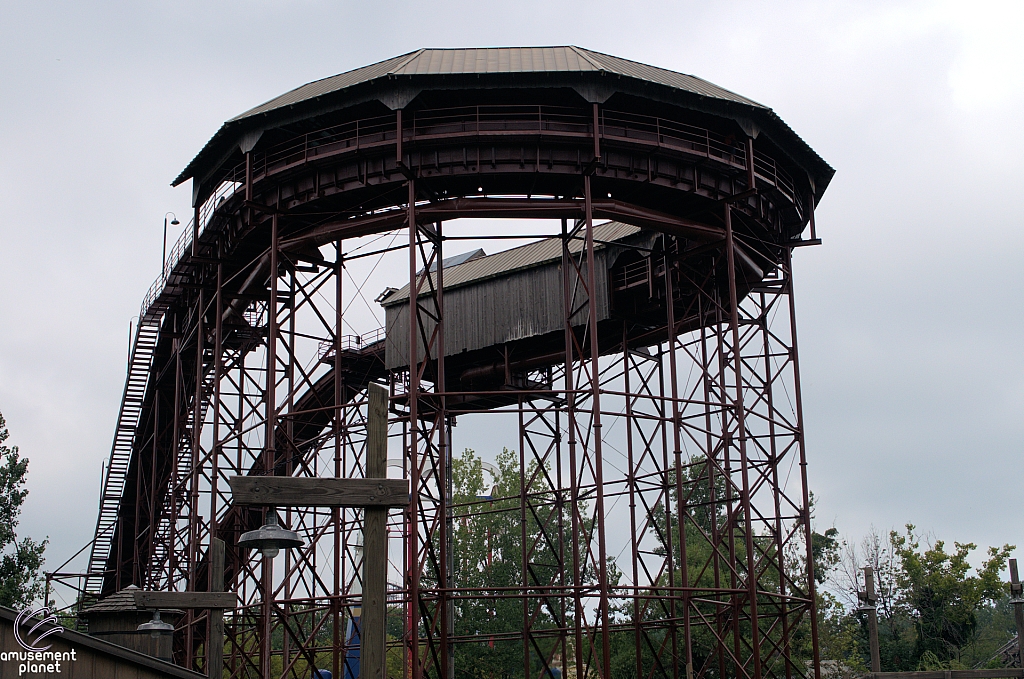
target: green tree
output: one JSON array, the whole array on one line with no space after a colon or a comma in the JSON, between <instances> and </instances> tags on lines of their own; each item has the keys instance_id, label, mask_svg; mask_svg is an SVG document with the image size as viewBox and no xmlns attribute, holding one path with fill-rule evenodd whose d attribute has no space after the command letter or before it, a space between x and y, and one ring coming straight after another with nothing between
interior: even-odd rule
<instances>
[{"instance_id":1,"label":"green tree","mask_svg":"<svg viewBox=\"0 0 1024 679\"><path fill-rule=\"evenodd\" d=\"M947 553L944 541L939 540L923 548L913 525L907 524L905 536L892 531L890 537L901 565L899 582L902 592L902 602L913 618L916 634L916 652L919 664L930 665L929 669L952 669L954 664L961 665L962 652L978 638L978 613L985 607L995 605L1008 591L1008 585L1001 580L1000 573L1005 567L1013 546L1005 545L1001 548L989 547L987 560L972 574L968 558L977 547L974 543L954 543L954 550Z\"/></svg>"},{"instance_id":2,"label":"green tree","mask_svg":"<svg viewBox=\"0 0 1024 679\"><path fill-rule=\"evenodd\" d=\"M955 543L953 551L947 551L945 541L923 544L913 525L907 525L905 535L892 530L887 536L873 530L861 543L858 551L847 545L837 577L829 580L838 594L846 593L847 618L857 621L859 654L866 665L869 654L866 613L858 609L856 591L864 586L860 578L862 565L871 565L875 571L881 666L883 671L940 670L971 668L993 661L998 667L997 649L1014 636L1008 591L1000 575L1013 546L988 549L988 558L973 574L968 560L976 545Z\"/></svg>"},{"instance_id":3,"label":"green tree","mask_svg":"<svg viewBox=\"0 0 1024 679\"><path fill-rule=\"evenodd\" d=\"M18 446L10 447L6 445L9 434L4 417L0 413L0 605L15 608L26 606L42 596L43 586L40 570L44 560L42 556L48 541L36 542L27 536L19 541L16 531L22 506L28 494L25 484L29 460L20 456Z\"/></svg>"},{"instance_id":4,"label":"green tree","mask_svg":"<svg viewBox=\"0 0 1024 679\"><path fill-rule=\"evenodd\" d=\"M498 455L492 471L485 471L485 465L473 450L467 449L452 462L454 520L453 543L455 581L459 587L476 589L476 597L456 600L454 615L456 677L467 679L521 677L523 673L523 630L524 602L514 590L527 583L529 587L544 587L560 578L559 555L571 549L571 509L564 491L553 491L544 480L545 473L534 463L528 463L523 474L519 454L506 448ZM557 627L556 618L562 617L559 600L531 596L527 602L533 630ZM553 654L555 639L543 639L530 649L532 673L539 676L543 666L540 657ZM584 518L580 526L581 542L586 542L593 530L593 521ZM588 583L596 582L596 574L587 569L582 580ZM615 583L619 573L609 563L609 579ZM524 543L530 552L525 574L523 559ZM581 501L577 509L586 518L588 503ZM569 620L573 614L571 608L563 613ZM525 491L527 506L521 503Z\"/></svg>"}]
</instances>

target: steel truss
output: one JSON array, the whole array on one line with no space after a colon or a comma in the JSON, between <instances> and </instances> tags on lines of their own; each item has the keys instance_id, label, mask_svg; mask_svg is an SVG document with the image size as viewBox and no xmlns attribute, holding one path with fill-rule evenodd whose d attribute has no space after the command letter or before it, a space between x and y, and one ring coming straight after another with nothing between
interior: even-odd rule
<instances>
[{"instance_id":1,"label":"steel truss","mask_svg":"<svg viewBox=\"0 0 1024 679\"><path fill-rule=\"evenodd\" d=\"M287 202L254 182L252 152L232 200L193 242L186 285L174 280L175 303L159 306L161 343L154 354L110 549L102 563L104 592L135 584L153 589L205 590L209 577L208 548L214 535L229 544L225 579L242 604L226 616L226 665L232 677L307 676L314 665L342 675L353 642L347 630L360 604L360 510L279 508L281 523L303 535L308 544L273 561L233 548L240 533L260 525L265 513L232 506L227 480L231 475L363 476L368 382L386 383L391 393L390 435L413 491L408 509L389 513L391 671L413 679L462 677L458 649L482 640L459 626L459 610L469 602L515 601L521 612L521 630L489 641L521 647L522 676L605 677L818 677L810 518L793 294L792 243L751 236L778 223L772 203L755 192L752 145L728 191L715 189L714 215L703 220L712 235L689 240L675 221L660 231L659 248L642 251L650 294L663 300L661 318L600 324L596 312L595 213L642 214L621 201L598 208L592 194L596 165L581 165L571 190L546 202L527 197L491 208L496 216L533 215L561 219L562 289L551 294L564 320L564 351L547 365L507 375L498 412L517 417L520 488L501 508L520 525L517 584L473 589L456 580L455 522L484 509L484 501L459 504L453 498L452 459L466 396L480 396L445 383L444 221L459 216L403 152L399 134L396 165L404 174L404 197L391 212L317 226L314 251L300 249ZM386 372L378 348L353 344L344 333L345 239L387 229L407 236L409 299L408 366ZM200 671L205 667L206 613L186 615L176 638L176 659ZM761 280L747 280L736 255L740 243L757 248L771 262ZM239 266L239 244L263 243ZM647 229L661 217L642 212Z\"/></svg>"}]
</instances>

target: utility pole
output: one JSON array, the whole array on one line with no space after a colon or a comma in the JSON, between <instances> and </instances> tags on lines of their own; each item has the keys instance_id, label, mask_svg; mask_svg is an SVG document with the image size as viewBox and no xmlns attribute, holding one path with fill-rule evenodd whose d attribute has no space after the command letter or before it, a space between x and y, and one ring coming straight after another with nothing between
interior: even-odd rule
<instances>
[{"instance_id":1,"label":"utility pole","mask_svg":"<svg viewBox=\"0 0 1024 679\"><path fill-rule=\"evenodd\" d=\"M386 521L388 508L408 507L410 500L410 484L408 480L386 478L388 389L372 382L368 387L368 403L366 461L365 478L257 476L234 476L229 478L233 504L275 507L347 507L364 508L363 564L363 585L359 631L361 643L359 679L386 679L386 608L388 561ZM296 534L280 528L276 524L243 534L238 544L257 549L273 548L275 555L281 543L278 533Z\"/></svg>"},{"instance_id":2,"label":"utility pole","mask_svg":"<svg viewBox=\"0 0 1024 679\"><path fill-rule=\"evenodd\" d=\"M1024 649L1022 649L1022 640L1024 640L1024 590L1018 574L1017 559L1010 559L1011 593L1011 602L1014 608L1014 615L1017 634L1017 665L1024 668Z\"/></svg>"},{"instance_id":3,"label":"utility pole","mask_svg":"<svg viewBox=\"0 0 1024 679\"><path fill-rule=\"evenodd\" d=\"M363 568L363 584L360 627L361 650L360 655L360 679L386 679L386 591L388 567L388 550L386 524L388 510L386 506L367 506L364 511ZM387 424L388 390L380 385L372 383L368 386L368 410L366 456L366 479L386 479L387 451Z\"/></svg>"},{"instance_id":4,"label":"utility pole","mask_svg":"<svg viewBox=\"0 0 1024 679\"><path fill-rule=\"evenodd\" d=\"M877 598L875 590L874 574L872 566L864 566L865 590L858 592L858 598L862 603L859 609L866 612L868 617L868 626L871 673L880 673L880 654L878 636L877 610L876 608Z\"/></svg>"}]
</instances>

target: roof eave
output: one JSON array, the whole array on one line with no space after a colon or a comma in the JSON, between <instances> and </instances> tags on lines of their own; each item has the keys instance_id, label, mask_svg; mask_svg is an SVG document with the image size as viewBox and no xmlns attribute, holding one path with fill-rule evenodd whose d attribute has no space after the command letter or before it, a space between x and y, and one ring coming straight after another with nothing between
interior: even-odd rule
<instances>
[{"instance_id":1,"label":"roof eave","mask_svg":"<svg viewBox=\"0 0 1024 679\"><path fill-rule=\"evenodd\" d=\"M243 115L226 121L172 183L175 187L195 177L204 184L218 168L212 166L204 173L204 167L230 155L233 140L250 130L284 124L289 120L306 118L317 113L343 109L371 99L390 99L382 89L422 89L417 86L441 81L451 86L453 77L464 76L478 87L480 80L475 74L436 75L426 74L399 76L387 74L305 100L247 116ZM820 198L835 171L771 109L755 102L736 101L704 95L629 75L616 76L615 80L635 83L633 87L608 87L607 71L539 72L506 73L501 76L515 76L523 87L525 80L549 81L552 75L572 75L584 86L589 79L601 83L602 88L634 94L658 92L657 98L670 103L735 118L741 112L753 120L797 164L806 170L814 183L816 198ZM417 83L416 87L410 88L410 83ZM362 95L354 94L362 89Z\"/></svg>"}]
</instances>

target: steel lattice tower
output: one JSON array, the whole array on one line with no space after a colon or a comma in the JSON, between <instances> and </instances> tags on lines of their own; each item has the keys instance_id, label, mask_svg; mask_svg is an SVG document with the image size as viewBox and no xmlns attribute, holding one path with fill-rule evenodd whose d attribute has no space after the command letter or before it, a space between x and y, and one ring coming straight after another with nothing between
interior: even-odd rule
<instances>
[{"instance_id":1,"label":"steel lattice tower","mask_svg":"<svg viewBox=\"0 0 1024 679\"><path fill-rule=\"evenodd\" d=\"M390 389L390 447L413 490L408 509L390 512L391 673L409 678L464 676L467 648L517 658L509 675L597 677L818 677L811 534L792 271L793 248L816 243L812 213L834 172L768 108L699 79L574 47L479 50L422 50L301 87L225 123L175 183L192 179L195 214L142 306L90 564L90 592L99 596L131 585L164 590L207 590L211 536L228 542L226 577L243 604L228 617L227 665L233 677L308 676L312 665L344 672L348 624L359 604L360 510L279 508L281 522L305 538L307 546L269 562L235 548L239 534L262 524L264 513L232 505L227 479L233 475L363 476L367 384L376 382ZM460 497L452 477L462 419L484 422L490 416L517 420L514 453L520 488L500 497ZM345 269L368 257L387 262L400 289L381 299L385 327L358 327L345 301L374 294L353 284ZM517 581L497 585L484 565L467 563L465 544L482 517L521 532L501 554ZM453 242L509 238L499 219L542 219L550 228L531 245L445 266ZM185 616L176 637L176 661L202 670L208 618L202 612ZM469 611L513 611L517 621L505 632L468 627ZM451 235L462 218L484 218L488 226Z\"/></svg>"}]
</instances>

